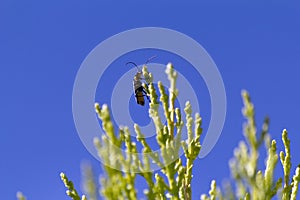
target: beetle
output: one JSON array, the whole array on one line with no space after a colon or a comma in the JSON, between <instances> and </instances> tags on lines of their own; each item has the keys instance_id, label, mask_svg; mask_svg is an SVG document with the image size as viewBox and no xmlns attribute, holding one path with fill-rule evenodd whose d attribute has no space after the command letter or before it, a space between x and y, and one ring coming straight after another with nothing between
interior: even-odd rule
<instances>
[{"instance_id":1,"label":"beetle","mask_svg":"<svg viewBox=\"0 0 300 200\"><path fill-rule=\"evenodd\" d=\"M149 102L151 102L149 96L149 95L146 91L144 87L143 88L142 80L146 80L145 79L141 70L136 63L132 62L127 62L126 65L131 64L133 64L137 69L138 70L133 79L133 88L137 104L144 106L145 105L145 101L144 96L146 96ZM157 56L152 56L147 60L145 64L146 64L154 58Z\"/></svg>"}]
</instances>

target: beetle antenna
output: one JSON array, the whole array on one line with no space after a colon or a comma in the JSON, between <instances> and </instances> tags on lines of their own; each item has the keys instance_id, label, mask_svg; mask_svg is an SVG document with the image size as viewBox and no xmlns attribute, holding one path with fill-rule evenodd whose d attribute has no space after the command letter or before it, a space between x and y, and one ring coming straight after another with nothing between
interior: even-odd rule
<instances>
[{"instance_id":1,"label":"beetle antenna","mask_svg":"<svg viewBox=\"0 0 300 200\"><path fill-rule=\"evenodd\" d=\"M132 62L127 62L126 65L131 64L132 64L136 67L138 71L141 71L136 63Z\"/></svg>"},{"instance_id":2,"label":"beetle antenna","mask_svg":"<svg viewBox=\"0 0 300 200\"><path fill-rule=\"evenodd\" d=\"M157 55L155 55L147 59L146 63L145 64L149 63L150 61L157 57Z\"/></svg>"}]
</instances>

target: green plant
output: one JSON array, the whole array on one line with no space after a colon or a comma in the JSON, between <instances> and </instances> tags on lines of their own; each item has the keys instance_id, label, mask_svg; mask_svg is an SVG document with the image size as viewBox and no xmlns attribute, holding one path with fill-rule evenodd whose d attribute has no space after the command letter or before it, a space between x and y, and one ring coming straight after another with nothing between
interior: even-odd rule
<instances>
[{"instance_id":1,"label":"green plant","mask_svg":"<svg viewBox=\"0 0 300 200\"><path fill-rule=\"evenodd\" d=\"M291 162L290 141L288 137L287 130L283 130L282 135L282 140L285 147L285 152L281 151L278 156L276 141L274 140L271 141L270 136L268 132L269 128L269 118L265 119L263 124L261 133L257 135L257 129L255 117L254 107L250 99L249 95L246 91L242 91L242 95L244 103L243 114L246 119L246 123L244 125L244 134L246 142L245 141L241 141L238 148L234 149L234 158L230 160L229 164L231 169L232 177L234 181L234 185L229 187L223 194L217 190L214 182L213 181L210 193L210 198L205 195L201 195L203 200L210 199L215 199L216 194L218 194L219 199L243 199L264 200L271 199L277 195L278 198L284 200L296 200L296 198L300 177L300 166L298 166L292 180L290 178ZM259 150L263 143L265 143L266 150L268 155L266 161L264 170L258 169ZM274 179L274 171L279 159L280 158L284 174L282 178ZM234 193L232 188L236 188Z\"/></svg>"},{"instance_id":2,"label":"green plant","mask_svg":"<svg viewBox=\"0 0 300 200\"><path fill-rule=\"evenodd\" d=\"M144 65L143 72L149 86L144 85L149 93L151 101L149 111L149 115L155 124L156 132L156 139L160 148L160 152L155 152L147 142L138 125L134 125L136 135L136 139L143 147L142 154L137 154L137 145L132 139L127 127L120 127L116 135L107 105L100 106L99 104L95 104L96 111L102 123L102 127L106 134L100 138L95 138L94 142L98 152L99 156L105 164L104 168L106 173L106 178L101 178L101 195L107 199L137 199L137 193L134 185L137 176L143 177L148 184L148 188L144 192L148 199L191 199L191 193L192 191L191 184L193 163L200 151L200 137L202 132L200 115L196 114L193 118L191 104L187 101L184 109L185 117L184 123L180 109L175 107L175 102L178 92L176 88L176 80L177 74L171 63L167 65L166 73L170 82L169 94L168 96L161 82L157 83L160 94L159 99L155 88L152 82L152 76ZM163 124L159 115L158 109L160 105L159 101L164 109L164 114L167 120L167 125ZM69 190L68 195L74 199L80 199L77 193L67 185L64 177L64 181ZM187 128L188 136L187 140L181 140L181 133L185 122ZM180 156L180 149L182 145L186 161L186 165L184 165ZM162 169L154 173L151 168L151 163L154 163ZM123 144L126 148L124 153L121 151Z\"/></svg>"},{"instance_id":3,"label":"green plant","mask_svg":"<svg viewBox=\"0 0 300 200\"><path fill-rule=\"evenodd\" d=\"M102 126L106 134L100 139L96 138L94 142L100 157L105 163L105 170L108 177L101 179L101 195L108 199L137 199L136 189L134 187L136 176L140 176L144 178L148 185L148 189L144 194L150 199L164 199L168 198L177 199L191 199L191 184L193 163L200 151L200 136L202 132L200 115L198 113L193 120L191 106L188 101L184 110L185 114L188 137L187 141L181 141L181 134L184 123L179 109L175 107L175 100L177 95L176 82L177 73L174 70L172 65L168 64L166 72L170 81L169 97L160 81L158 84L160 95L159 99L151 79L152 75L147 70L144 66L143 73L147 78L149 85L145 88L149 91L151 100L149 114L155 125L156 131L156 139L161 149L160 154L154 151L146 141L142 132L137 124L134 125L136 136L136 140L142 144L143 150L142 157L138 157L136 143L132 141L129 131L127 127L120 127L118 137L115 132L110 118L110 114L106 104L101 107L97 103L95 107L102 124ZM161 102L167 121L166 125L162 124L158 111L160 105L158 101ZM179 152L181 144L186 158L186 166L184 166L180 157ZM151 171L151 161L160 167L162 173ZM123 144L126 148L124 156L120 150ZM195 124L195 131L191 130Z\"/></svg>"},{"instance_id":4,"label":"green plant","mask_svg":"<svg viewBox=\"0 0 300 200\"><path fill-rule=\"evenodd\" d=\"M178 94L176 87L176 72L171 64L167 64L166 73L170 82L169 94L168 96L161 82L157 83L160 95L159 99L152 81L152 74L148 72L146 66L143 67L143 73L149 85L146 89L150 94L151 100L149 114L155 125L156 131L156 139L161 151L156 153L147 142L138 125L135 124L136 139L142 146L142 153L138 154L137 144L131 136L127 127L119 127L117 135L112 123L108 107L104 105L95 104L96 111L106 134L94 140L99 156L105 164L104 168L106 177L101 179L100 194L106 199L137 199L137 191L135 187L136 176L141 176L148 183L148 188L144 192L148 199L182 199L187 200L191 199L192 189L191 184L193 164L201 149L200 138L202 132L200 115L196 113L193 118L191 106L188 101L184 109L185 121L179 108L175 108L175 100ZM300 180L300 167L296 167L296 172L291 181L290 173L291 169L291 159L290 142L286 130L283 130L282 139L285 149L278 154L276 141L270 139L269 131L269 121L267 117L263 124L261 133L258 135L255 119L254 107L247 92L243 90L242 95L244 103L243 114L246 119L244 130L245 141L241 141L238 148L234 149L234 158L229 161L233 182L223 189L218 188L215 180L211 181L211 188L208 195L202 195L201 200L230 199L240 199L251 200L270 199L276 196L284 200L290 199L295 200ZM67 195L74 200L97 200L97 184L94 180L94 176L90 167L85 167L84 171L86 196L80 196L65 174L61 172L61 178L67 189ZM268 154L265 169L260 170L258 165L259 151L264 143ZM274 179L274 171L280 157L284 173L282 178ZM167 125L163 124L158 113L159 101L164 110L164 114L167 120ZM183 140L181 135L184 124L187 129L188 140ZM162 169L158 171L153 171L150 163L154 163ZM19 193L18 200L25 200L24 196ZM180 146L183 150L184 156L180 156ZM122 147L126 148L122 152Z\"/></svg>"},{"instance_id":5,"label":"green plant","mask_svg":"<svg viewBox=\"0 0 300 200\"><path fill-rule=\"evenodd\" d=\"M26 200L26 198L23 194L22 192L17 192L17 196L16 194L18 200Z\"/></svg>"},{"instance_id":6,"label":"green plant","mask_svg":"<svg viewBox=\"0 0 300 200\"><path fill-rule=\"evenodd\" d=\"M138 158L136 143L132 141L128 128L124 127L119 128L119 134L117 135L112 124L108 107L104 104L101 108L99 104L95 106L97 114L102 122L102 126L106 134L102 136L101 140L96 138L94 142L99 153L99 157L106 163L105 170L107 177L101 179L101 195L107 199L137 199L137 193L134 187L136 176L140 176L144 178L148 185L148 189L144 194L150 199L191 199L191 195L192 189L191 184L193 164L201 149L200 138L202 132L200 115L196 114L194 118L191 116L192 111L190 103L188 101L184 109L185 117L185 122L182 117L181 112L174 104L178 92L176 88L176 79L177 75L171 64L167 65L166 73L170 82L169 95L167 95L161 82L158 83L160 95L159 101L160 101L164 110L164 114L167 120L167 124L163 126L158 111L159 103L157 94L152 82L152 76L144 65L143 74L147 79L150 86L146 88L149 91L151 100L149 114L155 124L156 130L156 140L162 150L160 155L152 150L140 130L139 126L135 124L136 139L143 145L143 158ZM281 199L296 199L300 176L300 168L298 167L291 183L290 180L290 171L291 167L290 142L285 129L282 134L282 139L285 146L285 153L281 151L278 157L276 144L275 140L270 141L270 136L268 132L269 124L269 118L265 119L260 136L257 134L257 130L254 113L254 107L247 92L243 90L242 95L244 102L243 114L247 120L244 126L244 135L247 142L241 141L238 148L234 152L234 157L230 162L230 166L234 183L235 192L228 190L224 192L217 188L215 181L212 181L209 196L203 194L200 199L252 199L256 200L265 199L270 199L276 195ZM266 167L263 171L258 169L259 149L264 142L268 155L266 163ZM284 172L284 177L274 181L274 170L280 156ZM189 136L187 140L181 140L181 133L184 122ZM161 167L160 173L151 171L150 165L151 161ZM186 165L183 165L182 159L179 154L180 145L184 150L184 154L186 161ZM126 150L125 156L120 150L123 144L125 144ZM95 183L89 186L95 189Z\"/></svg>"}]
</instances>

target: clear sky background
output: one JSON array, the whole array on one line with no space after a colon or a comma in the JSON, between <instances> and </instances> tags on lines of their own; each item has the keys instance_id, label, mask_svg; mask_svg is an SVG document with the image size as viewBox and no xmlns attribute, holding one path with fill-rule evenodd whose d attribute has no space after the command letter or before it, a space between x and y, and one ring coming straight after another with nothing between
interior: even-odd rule
<instances>
[{"instance_id":1,"label":"clear sky background","mask_svg":"<svg viewBox=\"0 0 300 200\"><path fill-rule=\"evenodd\" d=\"M240 95L242 89L248 90L256 107L257 122L260 127L263 117L267 115L271 118L270 134L278 141L278 146L282 149L281 132L285 127L289 132L292 148L293 174L300 161L300 125L299 121L300 111L299 75L300 71L300 6L293 1L230 2L222 3L215 1L209 3L162 1L126 1L110 3L106 1L94 0L39 1L29 0L25 1L1 0L0 5L0 89L1 93L0 154L0 189L1 199L15 199L16 192L20 190L31 200L69 199L65 194L65 189L58 174L63 170L75 183L76 187L80 188L81 177L80 168L81 161L89 161L94 167L97 174L101 173L100 163L86 150L79 138L73 121L72 110L72 90L77 71L89 52L102 41L115 34L133 28L149 26L170 28L181 32L193 38L203 46L214 60L223 78L227 95L227 116L222 134L216 146L208 156L195 162L193 185L193 196L196 200L203 193L208 193L211 179L216 179L219 186L229 176L228 161L232 156L233 150L242 138L242 124L244 120L241 113L242 103ZM203 108L204 129L210 117L210 102L206 90L203 94L201 109ZM165 64L170 61L179 66L185 63L177 57L161 52L155 62ZM120 58L116 63L122 63L128 59L141 63L150 56L148 52L137 53ZM283 173L279 167L276 173ZM115 66L111 69L119 70ZM132 108L134 113L136 108Z\"/></svg>"}]
</instances>

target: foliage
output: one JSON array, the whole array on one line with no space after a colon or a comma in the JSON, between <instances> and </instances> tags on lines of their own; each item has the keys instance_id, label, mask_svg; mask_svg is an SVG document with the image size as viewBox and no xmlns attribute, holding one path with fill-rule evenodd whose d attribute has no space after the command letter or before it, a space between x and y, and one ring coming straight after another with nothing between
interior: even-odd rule
<instances>
[{"instance_id":1,"label":"foliage","mask_svg":"<svg viewBox=\"0 0 300 200\"><path fill-rule=\"evenodd\" d=\"M135 185L137 176L144 178L149 187L143 192L148 199L170 199L174 200L181 199L187 200L191 199L192 189L191 184L193 164L201 149L200 138L202 132L200 116L197 112L193 118L190 102L186 103L184 110L185 120L183 119L180 109L175 107L175 100L178 94L176 87L176 80L177 74L172 65L168 63L166 71L170 84L168 96L161 82L157 83L160 95L159 99L155 88L152 82L152 74L148 72L146 66L143 67L143 74L148 84L144 86L149 93L151 101L149 111L149 115L155 124L156 132L156 140L160 148L160 152L154 151L145 139L138 125L134 124L136 139L143 147L142 154L138 154L138 149L127 127L119 127L117 135L113 125L108 107L104 105L95 104L95 108L99 118L102 123L102 127L106 134L93 140L99 156L104 164L105 176L100 179L101 188L100 193L105 199L137 199L137 192ZM300 180L300 166L296 167L296 171L291 180L291 159L290 142L286 129L282 133L282 139L285 149L278 154L276 141L270 139L269 131L269 118L265 119L261 133L258 135L255 119L254 107L247 92L243 90L242 95L244 103L243 114L246 119L244 130L245 141L241 141L238 147L234 151L234 156L229 163L233 181L221 190L217 185L215 180L211 181L211 188L208 195L202 195L201 200L230 199L239 199L252 200L271 199L275 197L285 200L290 199L295 200ZM85 167L84 171L86 196L80 197L74 187L72 182L68 180L65 174L61 172L61 178L67 189L67 195L74 200L97 200L97 185L90 167ZM260 147L265 144L267 155L265 169L259 169L258 163ZM284 174L282 178L274 178L274 171L278 163L278 159L280 159ZM158 110L159 106L163 107L167 123L163 125ZM185 124L188 136L187 140L182 140L182 131ZM153 163L162 169L154 171L151 167ZM22 194L18 193L19 200L26 200ZM185 156L180 156L181 146Z\"/></svg>"},{"instance_id":2,"label":"foliage","mask_svg":"<svg viewBox=\"0 0 300 200\"><path fill-rule=\"evenodd\" d=\"M200 115L197 113L193 119L192 114L191 104L187 102L184 110L186 119L186 124L188 132L188 138L185 142L181 140L181 134L184 123L179 109L175 107L175 100L177 95L176 82L177 73L174 70L172 65L168 64L166 72L170 81L169 95L168 96L161 82L157 83L160 94L159 101L155 87L151 80L151 74L147 72L146 66L143 70L144 77L148 77L148 85L145 86L150 95L149 115L155 124L156 132L156 140L160 147L161 152L155 152L146 141L144 136L137 124L134 125L136 136L136 140L142 144L143 148L140 158L137 153L137 144L133 142L127 127L120 127L118 137L114 130L107 105L100 107L99 103L95 105L96 111L102 123L102 127L106 133L101 139L96 138L94 142L99 153L99 157L104 161L107 177L101 179L101 195L107 199L137 199L137 194L134 183L137 175L144 178L148 185L148 189L144 194L150 199L191 199L191 184L193 163L200 151L200 136L202 132ZM160 104L161 102L167 121L167 125L163 124L158 111ZM184 165L179 154L181 144L183 148L186 161L186 165ZM154 163L161 168L160 173L151 171L151 163ZM124 155L120 150L123 144L126 148ZM192 129L194 125L195 130Z\"/></svg>"},{"instance_id":3,"label":"foliage","mask_svg":"<svg viewBox=\"0 0 300 200\"><path fill-rule=\"evenodd\" d=\"M17 196L16 194L18 200L26 200L26 198L23 194L22 192L17 192Z\"/></svg>"},{"instance_id":4,"label":"foliage","mask_svg":"<svg viewBox=\"0 0 300 200\"><path fill-rule=\"evenodd\" d=\"M234 185L229 187L223 194L217 190L213 182L210 193L210 198L204 195L200 198L204 200L209 199L215 199L216 193L218 193L219 199L243 199L264 200L271 199L277 195L278 199L286 200L290 199L295 200L297 194L300 176L300 166L296 167L296 172L291 182L290 177L291 163L290 144L290 140L288 139L287 130L284 129L282 133L282 140L285 147L285 152L281 151L278 156L276 141L274 140L270 141L270 136L268 132L269 126L269 120L267 117L263 124L262 130L260 135L257 134L257 129L255 119L254 107L250 99L249 95L246 91L242 91L242 95L244 102L243 114L246 119L246 123L244 125L244 134L246 142L241 140L239 147L234 150L234 158L230 160L229 164L231 169L232 177L234 181ZM266 160L266 165L264 170L259 170L258 167L259 151L260 147L264 142L268 156ZM280 158L284 173L283 178L274 179L274 171L280 156ZM232 191L234 187L236 192Z\"/></svg>"}]
</instances>

